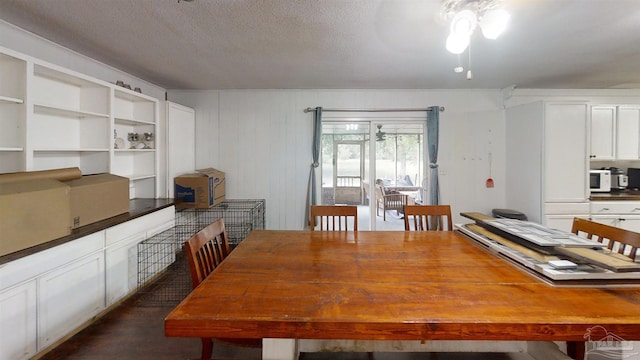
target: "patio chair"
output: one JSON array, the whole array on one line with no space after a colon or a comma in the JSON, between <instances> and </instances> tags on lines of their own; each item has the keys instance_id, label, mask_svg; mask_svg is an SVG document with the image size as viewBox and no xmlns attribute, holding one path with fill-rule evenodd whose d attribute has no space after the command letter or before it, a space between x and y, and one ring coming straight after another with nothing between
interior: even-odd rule
<instances>
[{"instance_id":1,"label":"patio chair","mask_svg":"<svg viewBox=\"0 0 640 360\"><path fill-rule=\"evenodd\" d=\"M404 207L408 202L408 195L397 193L386 193L384 187L376 183L376 215L380 217L380 210L382 210L383 216L383 220L386 221L386 212L390 210L395 210L399 217L404 208Z\"/></svg>"}]
</instances>

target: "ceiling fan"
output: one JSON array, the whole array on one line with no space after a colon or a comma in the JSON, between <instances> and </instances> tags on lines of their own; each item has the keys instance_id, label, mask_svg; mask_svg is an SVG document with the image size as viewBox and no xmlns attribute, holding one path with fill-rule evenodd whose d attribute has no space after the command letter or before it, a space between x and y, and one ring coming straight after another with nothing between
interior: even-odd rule
<instances>
[{"instance_id":1,"label":"ceiling fan","mask_svg":"<svg viewBox=\"0 0 640 360\"><path fill-rule=\"evenodd\" d=\"M376 134L376 141L382 141L386 140L386 132L383 132L381 131L382 125L377 125L378 130Z\"/></svg>"}]
</instances>

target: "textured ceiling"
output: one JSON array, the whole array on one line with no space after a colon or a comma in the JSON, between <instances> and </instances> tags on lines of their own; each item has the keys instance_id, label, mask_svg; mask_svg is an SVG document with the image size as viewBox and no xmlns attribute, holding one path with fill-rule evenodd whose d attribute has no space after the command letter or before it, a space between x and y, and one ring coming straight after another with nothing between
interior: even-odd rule
<instances>
[{"instance_id":1,"label":"textured ceiling","mask_svg":"<svg viewBox=\"0 0 640 360\"><path fill-rule=\"evenodd\" d=\"M506 33L496 40L485 40L477 30L471 46L471 63L474 79L468 80L452 71L460 59L444 50L448 27L439 17L440 0L196 0L192 2L171 0L0 0L0 18L48 39L168 89L394 89L506 88L514 85L520 88L640 88L640 0L504 0L504 6L512 15L512 23ZM464 53L460 60L466 69L468 65L468 54Z\"/></svg>"}]
</instances>

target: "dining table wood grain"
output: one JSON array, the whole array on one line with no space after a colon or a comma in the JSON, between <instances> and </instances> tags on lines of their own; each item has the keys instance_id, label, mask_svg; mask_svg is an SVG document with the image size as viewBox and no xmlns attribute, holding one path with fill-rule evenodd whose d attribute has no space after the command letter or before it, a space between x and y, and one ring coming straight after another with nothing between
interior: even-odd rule
<instances>
[{"instance_id":1,"label":"dining table wood grain","mask_svg":"<svg viewBox=\"0 0 640 360\"><path fill-rule=\"evenodd\" d=\"M165 335L180 337L308 339L417 340L518 340L583 342L590 328L600 326L626 340L640 340L640 288L636 286L605 287L553 286L495 254L457 231L408 232L404 231L315 232L303 230L255 230L249 234L214 271L165 318Z\"/></svg>"}]
</instances>

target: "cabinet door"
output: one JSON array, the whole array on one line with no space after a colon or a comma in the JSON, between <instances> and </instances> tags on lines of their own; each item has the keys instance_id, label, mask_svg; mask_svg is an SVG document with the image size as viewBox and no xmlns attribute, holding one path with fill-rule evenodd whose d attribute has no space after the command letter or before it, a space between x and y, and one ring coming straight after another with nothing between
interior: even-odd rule
<instances>
[{"instance_id":1,"label":"cabinet door","mask_svg":"<svg viewBox=\"0 0 640 360\"><path fill-rule=\"evenodd\" d=\"M131 292L137 288L138 262L137 244L145 239L144 232L122 241L107 248L105 255L106 275L106 307L110 306L125 297Z\"/></svg>"},{"instance_id":2,"label":"cabinet door","mask_svg":"<svg viewBox=\"0 0 640 360\"><path fill-rule=\"evenodd\" d=\"M615 124L616 120L615 111L615 107L611 106L595 106L591 108L591 134L590 139L591 151L590 158L594 160L611 160L615 158Z\"/></svg>"},{"instance_id":3,"label":"cabinet door","mask_svg":"<svg viewBox=\"0 0 640 360\"><path fill-rule=\"evenodd\" d=\"M618 107L617 112L617 137L616 135L617 150L616 157L620 160L638 160L640 157L640 108L634 107Z\"/></svg>"},{"instance_id":4,"label":"cabinet door","mask_svg":"<svg viewBox=\"0 0 640 360\"><path fill-rule=\"evenodd\" d=\"M179 175L187 173L191 173L195 171L195 144L194 140L196 135L195 130L195 110L175 103L167 102L166 107L168 149L167 147L168 165L168 175L167 182L168 198L174 198L174 178Z\"/></svg>"},{"instance_id":5,"label":"cabinet door","mask_svg":"<svg viewBox=\"0 0 640 360\"><path fill-rule=\"evenodd\" d=\"M551 103L545 105L544 138L544 198L546 202L586 202L588 198L587 119L587 104L557 104Z\"/></svg>"},{"instance_id":6,"label":"cabinet door","mask_svg":"<svg viewBox=\"0 0 640 360\"><path fill-rule=\"evenodd\" d=\"M41 351L86 322L105 308L105 297L104 252L98 252L79 259L49 273L38 279L38 350Z\"/></svg>"},{"instance_id":7,"label":"cabinet door","mask_svg":"<svg viewBox=\"0 0 640 360\"><path fill-rule=\"evenodd\" d=\"M36 282L33 280L0 292L0 335L0 359L14 360L15 359L29 359L37 352L36 337Z\"/></svg>"}]
</instances>

